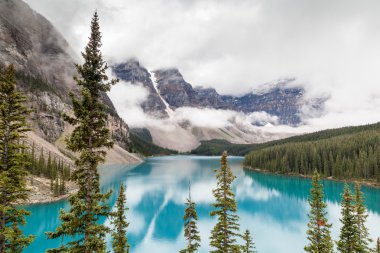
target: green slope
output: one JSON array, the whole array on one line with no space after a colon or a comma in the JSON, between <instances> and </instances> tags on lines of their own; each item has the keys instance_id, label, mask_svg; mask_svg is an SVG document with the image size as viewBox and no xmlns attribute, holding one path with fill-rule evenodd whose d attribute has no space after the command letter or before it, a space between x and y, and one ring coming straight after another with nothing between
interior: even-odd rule
<instances>
[{"instance_id":1,"label":"green slope","mask_svg":"<svg viewBox=\"0 0 380 253\"><path fill-rule=\"evenodd\" d=\"M254 146L249 154L246 154L245 165L254 168L265 169L274 172L302 174L310 175L316 169L322 174L327 177L341 178L376 179L380 182L380 123L375 124L327 130L317 132L265 143Z\"/></svg>"},{"instance_id":2,"label":"green slope","mask_svg":"<svg viewBox=\"0 0 380 253\"><path fill-rule=\"evenodd\" d=\"M380 129L380 123L375 123L377 124L372 124L360 126L339 128L335 129L331 129L305 134L267 142L258 144L234 144L229 142L225 140L217 140L201 141L201 145L195 149L191 151L192 154L201 155L219 155L226 150L231 155L238 155L243 156L247 154L252 151L274 146L290 143L295 143L308 141L321 140L343 135L347 135L369 130L373 130Z\"/></svg>"},{"instance_id":3,"label":"green slope","mask_svg":"<svg viewBox=\"0 0 380 253\"><path fill-rule=\"evenodd\" d=\"M158 146L153 143L152 137L148 129L144 128L136 128L134 129L130 129L130 139L132 143L134 153L135 152L137 152L142 154L146 156L161 155L166 155L175 154L178 152L176 151L164 148Z\"/></svg>"},{"instance_id":4,"label":"green slope","mask_svg":"<svg viewBox=\"0 0 380 253\"><path fill-rule=\"evenodd\" d=\"M208 141L201 141L201 145L199 146L195 149L191 151L191 154L198 155L204 155L217 156L222 155L223 151L227 151L229 155L232 155L243 156L249 152L255 147L259 144L233 144L225 140L210 140Z\"/></svg>"}]
</instances>

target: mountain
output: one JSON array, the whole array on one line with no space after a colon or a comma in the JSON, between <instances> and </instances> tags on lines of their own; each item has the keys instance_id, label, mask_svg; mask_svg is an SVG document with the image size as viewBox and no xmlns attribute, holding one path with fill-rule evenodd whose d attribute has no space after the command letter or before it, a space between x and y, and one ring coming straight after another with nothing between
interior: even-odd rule
<instances>
[{"instance_id":1,"label":"mountain","mask_svg":"<svg viewBox=\"0 0 380 253\"><path fill-rule=\"evenodd\" d=\"M140 84L148 90L148 97L141 105L145 113L151 114L152 116L163 117L169 116L165 110L166 108L165 104L162 100L157 91L153 83L152 79L153 77L151 73L149 73L147 69L140 65L139 61L133 59L123 64L118 64L113 66L112 69L118 78L124 81L130 82L133 84Z\"/></svg>"},{"instance_id":2,"label":"mountain","mask_svg":"<svg viewBox=\"0 0 380 253\"><path fill-rule=\"evenodd\" d=\"M176 154L179 152L169 149L163 148L154 144L152 136L150 132L147 128L132 128L130 131L130 137L133 144L133 148L135 152L137 152L146 156L148 156L161 155L159 156L166 155Z\"/></svg>"},{"instance_id":3,"label":"mountain","mask_svg":"<svg viewBox=\"0 0 380 253\"><path fill-rule=\"evenodd\" d=\"M190 153L194 155L211 156L217 156L224 152L225 151L227 151L229 155L239 156L243 156L252 151L252 149L261 144L237 144L231 143L225 140L221 140L215 139L213 140L207 140L201 141L201 144L196 148L190 151Z\"/></svg>"},{"instance_id":4,"label":"mountain","mask_svg":"<svg viewBox=\"0 0 380 253\"><path fill-rule=\"evenodd\" d=\"M184 107L209 108L231 110L244 113L265 112L278 118L278 123L288 125L295 126L301 124L301 115L303 107L307 106L312 108L317 111L323 111L324 98L314 98L310 100L305 100L304 97L305 90L301 87L288 87L295 79L284 79L274 83L263 85L271 88L257 93L253 92L239 96L220 95L214 88L193 87L190 83L186 82L179 70L174 68L170 69L158 70L149 73L147 69L140 65L136 58L119 64L116 64L113 69L118 78L131 83L140 83L149 90L149 98L142 104L142 108L147 112L164 116L167 114L166 102L172 110Z\"/></svg>"},{"instance_id":5,"label":"mountain","mask_svg":"<svg viewBox=\"0 0 380 253\"><path fill-rule=\"evenodd\" d=\"M29 141L44 148L45 153L51 152L54 157L69 160L63 139L73 129L63 121L62 113L70 113L72 109L71 101L68 95L69 91L78 92L73 77L76 73L74 63L79 61L74 55L67 42L48 20L30 8L27 4L20 0L0 0L0 68L4 67L9 64L13 64L17 72L17 85L20 90L27 95L27 105L33 110L28 120L32 130ZM120 157L125 156L124 162L131 161L136 161L136 157L128 157L127 149L130 149L129 127L118 115L109 97L104 93L101 98L106 105L109 113L109 126L117 145L109 154L108 161L112 163L112 158L119 157L117 161L121 162Z\"/></svg>"},{"instance_id":6,"label":"mountain","mask_svg":"<svg viewBox=\"0 0 380 253\"><path fill-rule=\"evenodd\" d=\"M232 143L241 144L259 143L275 139L288 137L293 134L282 132L272 133L268 131L272 124L280 124L294 126L302 124L301 116L304 110L318 114L322 113L325 98L313 98L305 99L305 89L293 85L294 79L285 79L264 85L261 89L239 96L220 95L214 88L195 87L186 81L178 69L173 68L150 71L146 68L135 58L127 61L113 65L112 69L115 75L122 81L145 88L148 94L146 100L141 103L141 107L146 114L156 119L160 119L163 124L149 123L144 126L150 131L153 143L159 146L175 150L186 152L196 148L203 140L222 139ZM221 110L219 114L230 115L226 123L218 126L211 126L190 120L182 115L197 115L202 114L202 109ZM203 121L202 115L196 120ZM156 122L151 118L147 121ZM195 108L199 111L190 111ZM259 128L264 126L269 128Z\"/></svg>"}]
</instances>

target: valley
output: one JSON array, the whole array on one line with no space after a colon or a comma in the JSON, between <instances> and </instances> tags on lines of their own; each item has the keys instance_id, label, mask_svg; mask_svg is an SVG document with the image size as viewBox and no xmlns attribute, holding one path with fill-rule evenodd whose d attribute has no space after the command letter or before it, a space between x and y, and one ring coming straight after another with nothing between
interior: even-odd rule
<instances>
[{"instance_id":1,"label":"valley","mask_svg":"<svg viewBox=\"0 0 380 253\"><path fill-rule=\"evenodd\" d=\"M149 0L133 1L58 2L54 0L48 3L36 0L0 0L0 252L93 253L197 252L272 253L303 252L380 253L380 113L380 92L378 88L377 51L370 42L378 40L369 27L378 20L369 10L365 13L325 4L326 12L314 4L289 1L285 5L259 1L213 2L196 1L154 2ZM333 15L338 9L342 16Z\"/></svg>"}]
</instances>

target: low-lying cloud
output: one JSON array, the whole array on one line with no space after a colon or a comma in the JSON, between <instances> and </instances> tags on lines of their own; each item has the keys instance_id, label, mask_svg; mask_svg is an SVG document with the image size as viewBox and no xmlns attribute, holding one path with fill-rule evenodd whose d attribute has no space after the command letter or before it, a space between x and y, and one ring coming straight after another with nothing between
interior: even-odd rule
<instances>
[{"instance_id":1,"label":"low-lying cloud","mask_svg":"<svg viewBox=\"0 0 380 253\"><path fill-rule=\"evenodd\" d=\"M132 127L137 128L151 126L170 130L175 125L184 124L188 123L192 126L204 128L222 128L230 126L235 123L246 124L252 125L253 124L265 125L269 123L273 124L277 124L278 118L265 112L254 112L250 114L246 114L230 110L224 110L208 108L182 107L172 111L169 118L160 119L148 113L145 113L141 107L141 104L148 99L149 92L143 85L138 83L132 84L121 80L118 84L116 84L108 94L112 100L118 112L127 122Z\"/></svg>"}]
</instances>

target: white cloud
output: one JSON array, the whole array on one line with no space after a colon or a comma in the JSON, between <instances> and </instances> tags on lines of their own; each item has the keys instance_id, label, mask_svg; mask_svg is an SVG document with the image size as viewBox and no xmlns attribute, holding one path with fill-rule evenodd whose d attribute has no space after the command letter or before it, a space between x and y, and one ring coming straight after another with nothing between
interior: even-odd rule
<instances>
[{"instance_id":1,"label":"white cloud","mask_svg":"<svg viewBox=\"0 0 380 253\"><path fill-rule=\"evenodd\" d=\"M225 110L220 110L208 108L201 109L192 107L182 107L175 110L174 118L177 122L186 121L190 121L193 126L203 127L216 128L221 128L225 127L229 125L229 120L234 117L237 113L235 111Z\"/></svg>"},{"instance_id":2,"label":"white cloud","mask_svg":"<svg viewBox=\"0 0 380 253\"><path fill-rule=\"evenodd\" d=\"M326 106L327 114L322 118L308 121L319 128L335 127L353 124L364 124L379 121L380 79L380 46L379 19L380 2L376 0L327 0L313 1L291 0L278 1L274 0L242 0L236 1L204 0L117 0L111 1L99 0L95 1L81 0L51 1L26 0L31 6L51 20L71 43L78 54L83 48L89 32L89 22L95 8L99 11L103 34L104 54L109 60L118 61L131 57L136 57L150 69L175 66L179 68L185 78L195 86L201 85L214 87L223 94L242 94L263 83L280 78L296 77L298 83L305 85L308 95L327 94L331 98ZM130 113L134 118L139 112Z\"/></svg>"}]
</instances>

